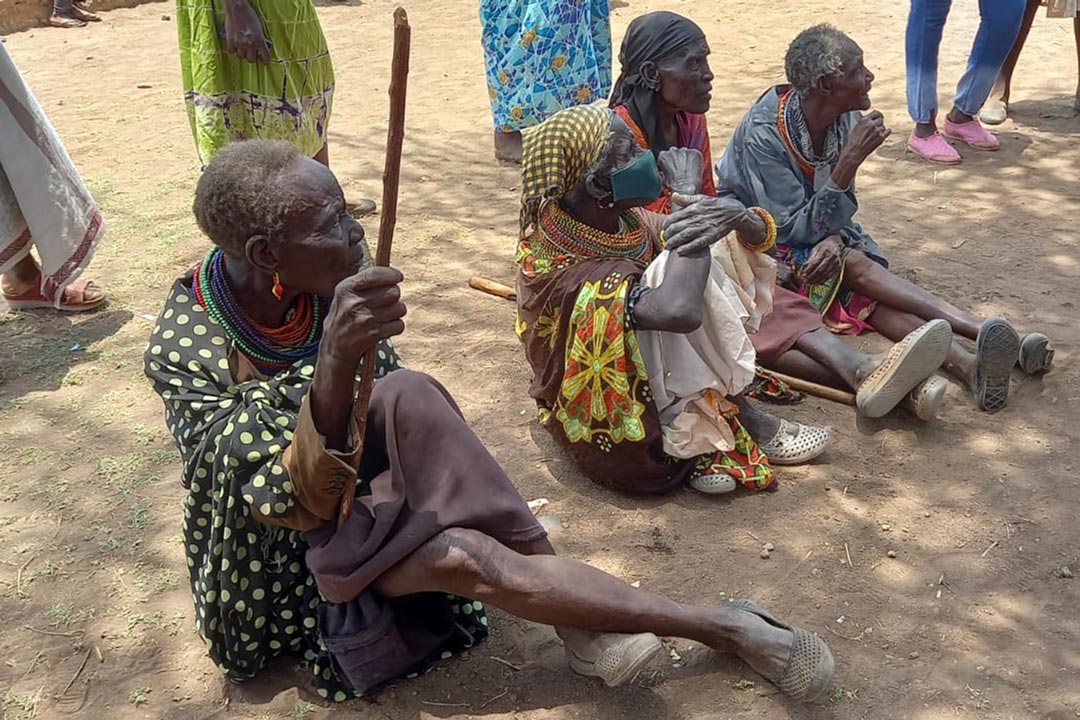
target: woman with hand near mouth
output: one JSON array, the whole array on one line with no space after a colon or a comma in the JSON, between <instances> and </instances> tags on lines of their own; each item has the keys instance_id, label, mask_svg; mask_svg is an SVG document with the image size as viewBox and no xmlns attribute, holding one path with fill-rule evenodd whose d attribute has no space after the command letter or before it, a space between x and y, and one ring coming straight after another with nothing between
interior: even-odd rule
<instances>
[{"instance_id":1,"label":"woman with hand near mouth","mask_svg":"<svg viewBox=\"0 0 1080 720\"><path fill-rule=\"evenodd\" d=\"M1017 362L1027 374L1048 371L1054 354L1045 335L1033 332L1022 340L1004 318L979 319L891 272L879 246L854 218L858 207L854 186L855 173L890 134L879 111L869 112L873 74L864 64L862 50L851 38L829 25L818 25L801 32L788 49L785 65L789 83L767 90L741 121L716 169L722 186L736 194L743 203L759 205L772 213L778 226L776 257L792 273L794 286L820 310L828 327L836 332L855 334L872 329L895 341L931 319L947 320L956 335L977 342L974 354L954 340L942 368L971 391L981 410L1000 410L1008 400L1010 371Z\"/></svg>"}]
</instances>

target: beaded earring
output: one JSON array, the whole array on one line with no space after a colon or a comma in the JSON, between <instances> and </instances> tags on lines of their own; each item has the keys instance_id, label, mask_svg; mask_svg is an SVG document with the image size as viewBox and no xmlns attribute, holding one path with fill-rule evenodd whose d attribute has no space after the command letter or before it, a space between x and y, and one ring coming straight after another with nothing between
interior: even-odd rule
<instances>
[{"instance_id":1,"label":"beaded earring","mask_svg":"<svg viewBox=\"0 0 1080 720\"><path fill-rule=\"evenodd\" d=\"M274 274L273 281L272 293L276 299L280 302L283 297L283 290L284 290L279 278L279 274L275 272Z\"/></svg>"}]
</instances>

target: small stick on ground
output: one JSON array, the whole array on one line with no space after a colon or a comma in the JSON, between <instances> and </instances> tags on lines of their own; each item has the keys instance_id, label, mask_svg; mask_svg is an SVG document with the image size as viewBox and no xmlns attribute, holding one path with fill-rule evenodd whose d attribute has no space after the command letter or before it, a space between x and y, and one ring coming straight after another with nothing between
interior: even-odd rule
<instances>
[{"instance_id":1,"label":"small stick on ground","mask_svg":"<svg viewBox=\"0 0 1080 720\"><path fill-rule=\"evenodd\" d=\"M427 705L438 707L453 708L466 708L471 707L467 704L463 703L446 703L431 701L422 700L421 703Z\"/></svg>"},{"instance_id":2,"label":"small stick on ground","mask_svg":"<svg viewBox=\"0 0 1080 720\"><path fill-rule=\"evenodd\" d=\"M522 667L512 663L504 659L497 657L493 656L489 656L489 659L505 666L515 671L521 671Z\"/></svg>"},{"instance_id":3,"label":"small stick on ground","mask_svg":"<svg viewBox=\"0 0 1080 720\"><path fill-rule=\"evenodd\" d=\"M42 656L42 652L38 651L31 663L27 671L21 676L20 680L25 678L35 669L36 665Z\"/></svg>"},{"instance_id":4,"label":"small stick on ground","mask_svg":"<svg viewBox=\"0 0 1080 720\"><path fill-rule=\"evenodd\" d=\"M983 552L980 556L981 558L985 558L990 551L999 545L999 540L994 540Z\"/></svg>"},{"instance_id":5,"label":"small stick on ground","mask_svg":"<svg viewBox=\"0 0 1080 720\"><path fill-rule=\"evenodd\" d=\"M755 540L759 542L762 542L760 538L753 533L749 531L746 531L749 536Z\"/></svg>"},{"instance_id":6,"label":"small stick on ground","mask_svg":"<svg viewBox=\"0 0 1080 720\"><path fill-rule=\"evenodd\" d=\"M509 694L509 689L507 689L484 702L480 707L483 709L487 707L491 704L505 696Z\"/></svg>"},{"instance_id":7,"label":"small stick on ground","mask_svg":"<svg viewBox=\"0 0 1080 720\"><path fill-rule=\"evenodd\" d=\"M18 596L22 597L26 597L22 591L22 576L25 569L38 557L34 555L27 560L23 565L19 567L17 574L16 591Z\"/></svg>"},{"instance_id":8,"label":"small stick on ground","mask_svg":"<svg viewBox=\"0 0 1080 720\"><path fill-rule=\"evenodd\" d=\"M36 633L49 636L66 637L77 637L85 633L85 631L80 630L72 632L64 632L43 630L27 625L23 625L24 628Z\"/></svg>"},{"instance_id":9,"label":"small stick on ground","mask_svg":"<svg viewBox=\"0 0 1080 720\"><path fill-rule=\"evenodd\" d=\"M61 693L61 696L66 695L82 673L85 668L90 656L93 651L93 647L87 649L81 662L75 673L69 681Z\"/></svg>"},{"instance_id":10,"label":"small stick on ground","mask_svg":"<svg viewBox=\"0 0 1080 720\"><path fill-rule=\"evenodd\" d=\"M848 543L845 542L844 546L845 550L846 557L849 568L853 567L853 563L851 557L849 548Z\"/></svg>"}]
</instances>

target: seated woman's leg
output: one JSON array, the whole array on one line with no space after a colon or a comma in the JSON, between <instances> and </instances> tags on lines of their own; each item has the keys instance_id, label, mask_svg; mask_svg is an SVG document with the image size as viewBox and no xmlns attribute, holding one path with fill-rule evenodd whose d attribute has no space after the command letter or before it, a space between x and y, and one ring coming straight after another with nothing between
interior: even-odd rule
<instances>
[{"instance_id":1,"label":"seated woman's leg","mask_svg":"<svg viewBox=\"0 0 1080 720\"><path fill-rule=\"evenodd\" d=\"M885 337L895 342L925 323L923 319L913 314L901 311L880 303L869 319L876 329ZM976 357L954 340L942 368L957 382L966 388L970 388L976 365Z\"/></svg>"},{"instance_id":2,"label":"seated woman's leg","mask_svg":"<svg viewBox=\"0 0 1080 720\"><path fill-rule=\"evenodd\" d=\"M843 287L860 293L880 303L921 318L922 322L934 319L947 320L956 334L974 340L983 322L918 286L894 274L859 251L852 251L846 256L843 281Z\"/></svg>"},{"instance_id":3,"label":"seated woman's leg","mask_svg":"<svg viewBox=\"0 0 1080 720\"><path fill-rule=\"evenodd\" d=\"M651 633L694 640L722 651L732 651L765 676L773 679L782 673L791 654L794 638L793 633L765 622L758 617L723 603L713 606L690 606L632 587L617 578L582 563L548 554L550 547L537 546L538 554L524 555L479 532L454 528L439 534L377 579L375 586L380 593L392 597L424 592L445 592L477 599L517 616L537 623L604 633Z\"/></svg>"},{"instance_id":4,"label":"seated woman's leg","mask_svg":"<svg viewBox=\"0 0 1080 720\"><path fill-rule=\"evenodd\" d=\"M855 349L823 327L800 337L795 346L795 350L808 360L818 365L827 375L819 373L825 379L814 381L835 387L854 389L881 363L882 358ZM801 362L800 358L791 358L796 362Z\"/></svg>"},{"instance_id":5,"label":"seated woman's leg","mask_svg":"<svg viewBox=\"0 0 1080 720\"><path fill-rule=\"evenodd\" d=\"M843 377L828 366L819 362L808 354L797 348L783 353L770 364L769 369L794 377L799 378L830 387L841 389L847 389L851 387Z\"/></svg>"}]
</instances>

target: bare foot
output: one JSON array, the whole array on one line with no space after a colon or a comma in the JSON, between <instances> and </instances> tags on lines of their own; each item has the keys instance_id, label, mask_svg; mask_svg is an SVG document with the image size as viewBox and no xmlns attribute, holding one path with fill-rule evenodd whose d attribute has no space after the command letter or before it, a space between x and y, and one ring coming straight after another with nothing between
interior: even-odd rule
<instances>
[{"instance_id":1,"label":"bare foot","mask_svg":"<svg viewBox=\"0 0 1080 720\"><path fill-rule=\"evenodd\" d=\"M789 660L794 643L794 635L791 631L776 627L754 614L728 605L719 605L716 610L721 616L717 624L726 629L716 642L709 642L710 647L723 652L733 652L756 671L767 679L774 680L782 674Z\"/></svg>"},{"instance_id":2,"label":"bare foot","mask_svg":"<svg viewBox=\"0 0 1080 720\"><path fill-rule=\"evenodd\" d=\"M522 161L522 136L520 132L504 132L496 131L494 134L494 141L495 155L498 160L520 164Z\"/></svg>"}]
</instances>

